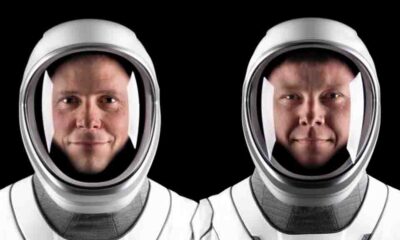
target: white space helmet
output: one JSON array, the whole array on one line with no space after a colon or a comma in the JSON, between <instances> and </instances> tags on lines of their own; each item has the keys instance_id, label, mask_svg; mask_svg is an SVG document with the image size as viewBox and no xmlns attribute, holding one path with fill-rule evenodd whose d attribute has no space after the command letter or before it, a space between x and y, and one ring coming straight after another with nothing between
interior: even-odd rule
<instances>
[{"instance_id":1,"label":"white space helmet","mask_svg":"<svg viewBox=\"0 0 400 240\"><path fill-rule=\"evenodd\" d=\"M59 206L69 211L83 213L101 213L118 211L131 202L142 186L146 178L157 148L160 132L160 118L159 89L153 63L143 46L132 31L124 26L110 21L91 19L82 19L60 24L48 30L33 49L24 73L20 94L20 125L24 144L35 173L49 195ZM114 143L120 137L108 134L76 132L66 136L56 137L65 133L64 128L68 123L70 116L59 114L58 103L64 104L64 110L69 103L84 105L92 101L81 91L92 90L105 90L104 94L95 95L103 98L94 100L94 106L104 100L107 104L115 102L112 89L98 89L107 85L113 86L119 84L123 86L121 92L125 97L123 107L126 114L121 118L115 118L107 124L109 128L119 127L120 135L127 137L119 143L120 148L111 155L112 160L100 177L80 177L69 168L67 162L72 158L68 148L72 146L77 151L94 151L102 145ZM124 70L129 81L122 84L117 78L115 85L109 78L103 84L91 82L95 79L76 79L72 81L52 79L54 72L58 67L72 59L92 55L103 56L115 62ZM59 94L66 94L60 99ZM66 93L71 90L76 92ZM73 111L68 110L68 115ZM61 141L57 142L58 137Z\"/></svg>"}]
</instances>

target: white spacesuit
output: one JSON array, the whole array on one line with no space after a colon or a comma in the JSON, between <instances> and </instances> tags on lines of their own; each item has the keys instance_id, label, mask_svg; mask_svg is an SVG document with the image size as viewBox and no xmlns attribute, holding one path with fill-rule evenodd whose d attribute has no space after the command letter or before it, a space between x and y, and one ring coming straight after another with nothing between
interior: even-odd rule
<instances>
[{"instance_id":1,"label":"white spacesuit","mask_svg":"<svg viewBox=\"0 0 400 240\"><path fill-rule=\"evenodd\" d=\"M337 21L318 18L302 18L284 22L271 28L255 50L248 66L242 93L242 120L245 138L255 166L255 171L252 176L216 195L201 200L193 221L195 239L243 240L248 239L282 240L287 239L349 239L353 240L378 239L391 240L400 239L400 192L368 175L366 170L377 140L380 124L380 90L374 63L366 47L353 29Z\"/></svg>"},{"instance_id":2,"label":"white spacesuit","mask_svg":"<svg viewBox=\"0 0 400 240\"><path fill-rule=\"evenodd\" d=\"M142 45L131 30L119 24L103 20L85 19L63 23L48 30L35 47L29 59L24 75L20 95L20 125L24 144L35 173L5 188L0 191L0 239L27 239L31 240L64 239L192 239L191 222L197 203L183 197L147 178L158 144L160 132L160 115L159 90L153 63Z\"/></svg>"}]
</instances>

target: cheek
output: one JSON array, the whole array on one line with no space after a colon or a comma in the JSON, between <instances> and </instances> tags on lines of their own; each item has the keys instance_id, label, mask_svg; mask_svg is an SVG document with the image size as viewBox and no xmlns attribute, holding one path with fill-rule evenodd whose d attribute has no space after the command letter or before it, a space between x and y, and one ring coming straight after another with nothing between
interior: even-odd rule
<instances>
[{"instance_id":1,"label":"cheek","mask_svg":"<svg viewBox=\"0 0 400 240\"><path fill-rule=\"evenodd\" d=\"M75 123L74 116L70 113L63 113L58 111L54 111L53 114L54 131L55 135L56 138L61 137L69 133L74 129Z\"/></svg>"},{"instance_id":2,"label":"cheek","mask_svg":"<svg viewBox=\"0 0 400 240\"><path fill-rule=\"evenodd\" d=\"M350 117L350 105L346 105L336 109L332 110L332 114L330 114L329 119L330 125L333 129L338 138L338 143L341 144L345 144L347 141L349 135Z\"/></svg>"},{"instance_id":3,"label":"cheek","mask_svg":"<svg viewBox=\"0 0 400 240\"><path fill-rule=\"evenodd\" d=\"M276 103L274 106L274 121L276 134L277 138L281 143L286 142L290 133L291 129L293 129L298 121L296 117L295 111L294 109L290 109L280 106Z\"/></svg>"},{"instance_id":4,"label":"cheek","mask_svg":"<svg viewBox=\"0 0 400 240\"><path fill-rule=\"evenodd\" d=\"M104 116L103 121L108 132L116 137L124 138L128 135L129 121L129 117L127 112L118 112L120 113L115 113Z\"/></svg>"}]
</instances>

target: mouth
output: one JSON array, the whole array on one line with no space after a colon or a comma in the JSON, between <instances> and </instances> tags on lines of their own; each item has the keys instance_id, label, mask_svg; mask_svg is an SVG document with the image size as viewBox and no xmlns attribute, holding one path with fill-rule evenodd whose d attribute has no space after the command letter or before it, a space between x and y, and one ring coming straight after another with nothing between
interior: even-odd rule
<instances>
[{"instance_id":1,"label":"mouth","mask_svg":"<svg viewBox=\"0 0 400 240\"><path fill-rule=\"evenodd\" d=\"M97 146L104 145L110 143L110 141L77 141L75 142L70 142L70 144L81 146L86 146L88 147L93 146Z\"/></svg>"},{"instance_id":2,"label":"mouth","mask_svg":"<svg viewBox=\"0 0 400 240\"><path fill-rule=\"evenodd\" d=\"M297 139L292 139L292 143L308 144L312 144L327 143L333 143L333 139L316 138L299 138Z\"/></svg>"}]
</instances>

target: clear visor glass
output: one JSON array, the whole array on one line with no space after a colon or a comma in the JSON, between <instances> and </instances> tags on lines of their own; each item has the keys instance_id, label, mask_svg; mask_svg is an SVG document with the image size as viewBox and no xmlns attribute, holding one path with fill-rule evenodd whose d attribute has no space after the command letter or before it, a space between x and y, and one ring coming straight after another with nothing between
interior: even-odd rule
<instances>
[{"instance_id":1,"label":"clear visor glass","mask_svg":"<svg viewBox=\"0 0 400 240\"><path fill-rule=\"evenodd\" d=\"M98 52L84 52L66 56L51 64L44 72L37 85L35 96L35 111L37 126L42 143L54 164L65 174L75 180L93 182L109 180L120 174L130 166L137 152L143 132L143 125L145 121L143 111L143 89L139 76L131 63L123 58L113 54Z\"/></svg>"},{"instance_id":2,"label":"clear visor glass","mask_svg":"<svg viewBox=\"0 0 400 240\"><path fill-rule=\"evenodd\" d=\"M265 160L285 172L303 175L321 175L344 171L348 167L355 163L367 133L369 114L365 114L367 104L372 103L371 99L366 99L369 95L363 80L363 75L356 66L343 56L327 50L303 50L286 53L260 71L259 78L254 94L253 108L257 121L253 121L252 129Z\"/></svg>"}]
</instances>

